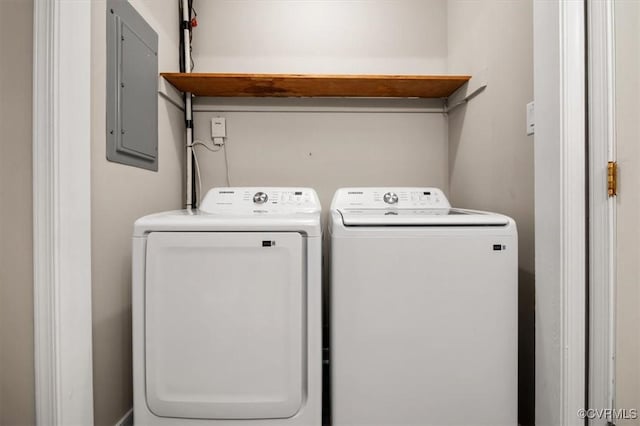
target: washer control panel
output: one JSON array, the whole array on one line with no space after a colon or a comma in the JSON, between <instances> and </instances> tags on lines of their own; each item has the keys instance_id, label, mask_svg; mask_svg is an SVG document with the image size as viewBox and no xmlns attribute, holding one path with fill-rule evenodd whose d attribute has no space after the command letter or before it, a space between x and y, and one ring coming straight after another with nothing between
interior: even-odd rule
<instances>
[{"instance_id":1,"label":"washer control panel","mask_svg":"<svg viewBox=\"0 0 640 426\"><path fill-rule=\"evenodd\" d=\"M390 209L388 208L411 209L419 208L426 209L447 209L451 207L444 193L439 188L425 187L390 187L388 188L343 188L338 190L335 195L332 204L332 209L346 209L350 208L365 209Z\"/></svg>"},{"instance_id":2,"label":"washer control panel","mask_svg":"<svg viewBox=\"0 0 640 426\"><path fill-rule=\"evenodd\" d=\"M383 196L383 201L388 204L397 204L398 200L398 195L394 192L386 192Z\"/></svg>"},{"instance_id":3,"label":"washer control panel","mask_svg":"<svg viewBox=\"0 0 640 426\"><path fill-rule=\"evenodd\" d=\"M320 211L320 203L317 195L313 189L309 188L277 187L232 187L228 188L214 188L209 190L201 204L200 210L207 213L236 213L240 214L271 213L287 214L296 213L312 213Z\"/></svg>"}]
</instances>

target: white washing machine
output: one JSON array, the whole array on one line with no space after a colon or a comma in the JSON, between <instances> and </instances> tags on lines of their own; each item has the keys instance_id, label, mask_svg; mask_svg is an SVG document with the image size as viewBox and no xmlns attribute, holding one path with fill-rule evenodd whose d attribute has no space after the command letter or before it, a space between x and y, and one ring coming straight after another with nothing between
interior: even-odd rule
<instances>
[{"instance_id":1,"label":"white washing machine","mask_svg":"<svg viewBox=\"0 0 640 426\"><path fill-rule=\"evenodd\" d=\"M330 304L330 353L332 420L334 426L437 426L458 425L517 426L517 286L517 233L514 221L503 215L451 208L443 192L435 188L347 188L338 190L333 199L330 217L331 249Z\"/></svg>"},{"instance_id":2,"label":"white washing machine","mask_svg":"<svg viewBox=\"0 0 640 426\"><path fill-rule=\"evenodd\" d=\"M134 417L136 425L243 426L321 426L322 360L321 335L321 241L320 204L315 191L307 188L219 188L208 191L199 211L174 211L147 216L136 221L134 229L132 298L133 328Z\"/></svg>"}]
</instances>

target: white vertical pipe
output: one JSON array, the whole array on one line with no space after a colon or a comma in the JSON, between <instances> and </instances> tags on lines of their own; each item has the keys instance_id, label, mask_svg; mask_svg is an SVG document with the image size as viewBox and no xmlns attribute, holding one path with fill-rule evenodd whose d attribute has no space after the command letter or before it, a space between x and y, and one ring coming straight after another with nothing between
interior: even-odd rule
<instances>
[{"instance_id":1,"label":"white vertical pipe","mask_svg":"<svg viewBox=\"0 0 640 426\"><path fill-rule=\"evenodd\" d=\"M193 208L192 189L192 184L193 154L192 150L193 132L193 128L187 127L186 130L186 209ZM183 28L184 68L186 73L191 73L190 30L188 25ZM185 92L185 119L192 123L192 97L190 92ZM188 0L182 0L182 21L190 23L190 12Z\"/></svg>"}]
</instances>

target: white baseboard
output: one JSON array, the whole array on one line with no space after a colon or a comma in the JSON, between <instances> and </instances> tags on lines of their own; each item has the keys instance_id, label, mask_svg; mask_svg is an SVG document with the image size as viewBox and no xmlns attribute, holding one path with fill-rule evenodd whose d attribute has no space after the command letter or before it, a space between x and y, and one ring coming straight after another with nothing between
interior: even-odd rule
<instances>
[{"instance_id":1,"label":"white baseboard","mask_svg":"<svg viewBox=\"0 0 640 426\"><path fill-rule=\"evenodd\" d=\"M121 419L116 422L115 426L133 426L133 408L128 411L125 414Z\"/></svg>"}]
</instances>

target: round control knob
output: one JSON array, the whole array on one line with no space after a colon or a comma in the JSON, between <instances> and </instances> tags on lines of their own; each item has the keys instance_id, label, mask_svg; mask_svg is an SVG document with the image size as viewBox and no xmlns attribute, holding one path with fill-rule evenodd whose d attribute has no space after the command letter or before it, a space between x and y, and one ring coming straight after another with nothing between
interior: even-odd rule
<instances>
[{"instance_id":1,"label":"round control knob","mask_svg":"<svg viewBox=\"0 0 640 426\"><path fill-rule=\"evenodd\" d=\"M268 199L268 195L266 193L262 192L257 192L253 197L253 202L256 204L262 204L266 203Z\"/></svg>"},{"instance_id":2,"label":"round control knob","mask_svg":"<svg viewBox=\"0 0 640 426\"><path fill-rule=\"evenodd\" d=\"M383 201L388 204L396 204L398 201L398 195L392 192L388 192L383 195Z\"/></svg>"}]
</instances>

